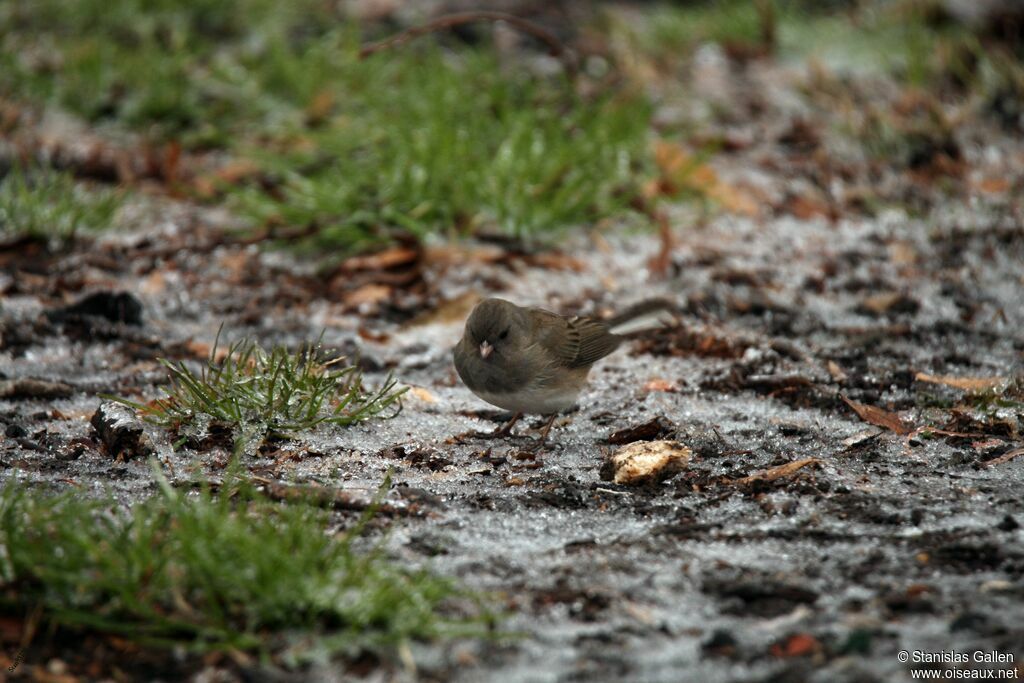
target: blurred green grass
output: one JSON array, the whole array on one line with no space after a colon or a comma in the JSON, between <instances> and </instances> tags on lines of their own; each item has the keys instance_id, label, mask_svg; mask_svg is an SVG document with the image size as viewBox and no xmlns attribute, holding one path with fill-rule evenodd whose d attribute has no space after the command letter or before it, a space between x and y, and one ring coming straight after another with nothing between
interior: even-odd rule
<instances>
[{"instance_id":1,"label":"blurred green grass","mask_svg":"<svg viewBox=\"0 0 1024 683\"><path fill-rule=\"evenodd\" d=\"M1014 56L990 52L969 29L943 18L935 0L864 2L789 0L722 0L686 3L650 3L627 11L609 6L595 13L595 25L582 30L601 34L614 73L618 58L649 62L655 69L624 70L614 78L590 80L585 97L562 75L539 75L526 58L504 59L487 44L469 45L447 37L429 37L359 60L359 46L386 29L359 26L324 0L75 0L10 0L0 5L0 98L69 110L96 126L137 131L146 142L177 142L193 152L210 151L256 162L259 170L196 199L222 202L260 227L286 226L305 236L298 246L341 254L373 248L404 232L420 237L496 232L548 241L573 228L603 223L649 223L637 212L643 183L651 177L651 112L666 96L687 97L681 76L699 46L716 42L736 59L815 60L829 68L884 74L902 85L936 93L956 88L1012 121L1024 94L1024 71ZM850 125L859 144L882 155L912 157L920 126L905 134L883 115L883 126ZM685 137L687 130L657 130L658 135ZM924 136L941 140L944 131L925 131ZM661 75L654 84L643 80L652 71Z\"/></svg>"},{"instance_id":2,"label":"blurred green grass","mask_svg":"<svg viewBox=\"0 0 1024 683\"><path fill-rule=\"evenodd\" d=\"M7 239L26 237L47 241L58 247L70 241L83 232L95 232L109 228L114 223L115 215L122 202L121 194L104 188L88 188L76 183L70 174L45 168L13 166L4 176L0 176L0 237Z\"/></svg>"},{"instance_id":3,"label":"blurred green grass","mask_svg":"<svg viewBox=\"0 0 1024 683\"><path fill-rule=\"evenodd\" d=\"M648 105L642 97L610 91L590 98L578 97L564 77L543 77L501 64L491 50L476 48L443 49L427 40L359 61L359 28L326 10L321 2L276 3L263 0L165 2L83 0L70 4L45 0L14 3L0 14L0 31L5 35L0 60L0 93L9 98L56 104L96 124L113 123L136 130L155 140L177 140L193 151L217 147L255 160L282 184L273 194L254 187L231 187L230 205L259 222L316 228L311 244L354 251L387 240L396 228L420 236L431 233L464 234L481 228L522 236L543 234L626 214L638 191L640 171L646 160Z\"/></svg>"}]
</instances>

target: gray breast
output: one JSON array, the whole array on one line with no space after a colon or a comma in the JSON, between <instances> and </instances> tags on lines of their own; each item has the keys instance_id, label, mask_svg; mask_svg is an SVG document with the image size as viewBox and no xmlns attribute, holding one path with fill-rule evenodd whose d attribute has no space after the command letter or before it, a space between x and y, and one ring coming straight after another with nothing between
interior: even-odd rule
<instances>
[{"instance_id":1,"label":"gray breast","mask_svg":"<svg viewBox=\"0 0 1024 683\"><path fill-rule=\"evenodd\" d=\"M483 392L494 394L511 392L521 390L529 384L531 379L537 375L536 369L524 363L514 363L496 354L487 359L482 359L476 349L468 347L463 341L453 351L454 364L460 377L467 387L476 393Z\"/></svg>"}]
</instances>

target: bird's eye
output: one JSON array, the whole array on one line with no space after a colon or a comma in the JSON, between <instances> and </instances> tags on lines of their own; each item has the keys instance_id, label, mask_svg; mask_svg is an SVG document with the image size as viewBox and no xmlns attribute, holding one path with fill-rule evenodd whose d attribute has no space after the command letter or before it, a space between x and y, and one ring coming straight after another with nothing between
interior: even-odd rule
<instances>
[{"instance_id":1,"label":"bird's eye","mask_svg":"<svg viewBox=\"0 0 1024 683\"><path fill-rule=\"evenodd\" d=\"M499 338L503 340L507 338L509 333L509 328L506 328L505 330L500 333Z\"/></svg>"}]
</instances>

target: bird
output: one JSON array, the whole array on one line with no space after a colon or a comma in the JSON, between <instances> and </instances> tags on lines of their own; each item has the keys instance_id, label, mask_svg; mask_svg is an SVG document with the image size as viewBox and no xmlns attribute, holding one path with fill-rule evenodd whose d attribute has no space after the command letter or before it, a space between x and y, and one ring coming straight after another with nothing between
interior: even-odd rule
<instances>
[{"instance_id":1,"label":"bird","mask_svg":"<svg viewBox=\"0 0 1024 683\"><path fill-rule=\"evenodd\" d=\"M639 303L608 320L583 316L564 316L540 308L524 307L500 298L488 298L479 302L468 316L462 338L453 349L453 360L458 375L469 390L487 403L512 412L511 419L495 431L476 435L491 438L509 435L513 426L526 413L550 415L540 435L539 444L544 443L557 415L573 407L586 384L589 372L594 363L616 350L630 333L672 325L675 321L674 306L664 299L650 299Z\"/></svg>"}]
</instances>

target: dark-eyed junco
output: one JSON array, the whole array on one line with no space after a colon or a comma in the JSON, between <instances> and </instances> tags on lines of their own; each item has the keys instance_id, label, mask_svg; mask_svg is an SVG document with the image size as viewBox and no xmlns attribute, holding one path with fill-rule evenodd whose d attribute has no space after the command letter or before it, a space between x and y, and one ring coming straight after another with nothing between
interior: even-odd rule
<instances>
[{"instance_id":1,"label":"dark-eyed junco","mask_svg":"<svg viewBox=\"0 0 1024 683\"><path fill-rule=\"evenodd\" d=\"M592 365L615 350L625 339L625 334L666 326L674 321L671 304L663 300L647 300L608 320L586 317L566 317L542 309L521 307L503 299L489 298L476 305L467 320L463 337L453 350L454 363L459 376L472 392L488 403L513 412L512 420L488 436L505 436L524 412L551 415L541 434L540 443L544 442L557 414L572 407L583 388Z\"/></svg>"}]
</instances>

